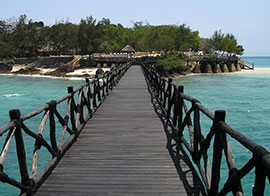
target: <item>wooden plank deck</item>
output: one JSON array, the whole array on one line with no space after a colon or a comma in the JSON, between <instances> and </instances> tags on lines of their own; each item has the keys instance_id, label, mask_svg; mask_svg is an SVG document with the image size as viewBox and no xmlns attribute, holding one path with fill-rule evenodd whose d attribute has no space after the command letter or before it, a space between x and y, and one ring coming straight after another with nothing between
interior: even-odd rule
<instances>
[{"instance_id":1,"label":"wooden plank deck","mask_svg":"<svg viewBox=\"0 0 270 196\"><path fill-rule=\"evenodd\" d=\"M35 195L105 195L115 195L119 196L126 195L143 195L147 196L158 195L170 196L191 195L202 195L203 187L198 177L190 166L186 157L181 155L174 157L167 146L168 136L165 132L161 121L154 110L144 77L142 72L140 66L132 66L123 77L119 83L94 115L92 119L87 123L77 141L66 154L55 169Z\"/></svg>"}]
</instances>

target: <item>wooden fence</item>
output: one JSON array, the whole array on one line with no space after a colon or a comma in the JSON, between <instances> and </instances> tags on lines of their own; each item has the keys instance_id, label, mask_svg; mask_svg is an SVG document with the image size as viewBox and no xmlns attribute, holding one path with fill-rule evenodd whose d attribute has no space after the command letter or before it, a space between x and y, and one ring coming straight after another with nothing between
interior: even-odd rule
<instances>
[{"instance_id":1,"label":"wooden fence","mask_svg":"<svg viewBox=\"0 0 270 196\"><path fill-rule=\"evenodd\" d=\"M167 123L169 123L173 126L179 145L184 145L192 158L193 162L197 167L209 195L214 196L218 195L221 196L231 192L235 195L243 195L243 192L241 184L241 179L245 176L255 167L255 180L252 192L254 196L262 196L264 193L266 178L267 177L270 182L270 154L265 148L255 143L225 123L225 111L221 110L216 110L214 115L197 100L185 94L184 93L184 86L178 86L172 83L172 79L165 79L160 76L153 67L142 64L143 70L150 86L154 91L167 119ZM228 136L234 139L251 152L251 158L242 168L237 169L230 145L228 140ZM223 155L226 159L228 170L228 178L224 185L220 185L221 162ZM201 129L201 115L205 116L213 123L207 135L203 136ZM211 145L213 155L212 159L208 157ZM186 135L184 131L190 132ZM189 134L188 138L184 136ZM209 165L211 160L212 166ZM213 140L213 145L210 144Z\"/></svg>"},{"instance_id":2,"label":"wooden fence","mask_svg":"<svg viewBox=\"0 0 270 196\"><path fill-rule=\"evenodd\" d=\"M3 134L7 133L0 156L0 181L11 185L20 189L23 195L33 195L55 167L66 152L76 139L87 121L91 118L93 114L130 66L131 62L126 64L123 64L109 72L106 72L104 76L91 79L86 79L86 83L73 91L73 87L68 87L68 94L56 100L50 101L34 111L21 117L20 110L15 109L9 112L11 121L0 129L0 140L4 139ZM19 169L21 178L21 182L11 178L9 176L4 170L5 166L4 164L12 141L15 137L15 139ZM24 134L26 134L32 138L35 142L33 147L32 166L31 173L28 172L25 147ZM38 174L38 161L41 148L42 146L51 154L52 158ZM26 121L42 113L43 115L38 130L31 130L27 125ZM66 100L66 112L64 116L61 115L58 109L59 104L65 102ZM48 141L43 137L45 129L44 128L46 123L49 123L49 137ZM62 128L61 133L56 133L56 128L57 124L56 118ZM56 139L56 134L60 134L59 140ZM66 133L70 136L65 137ZM28 148L26 152L30 152Z\"/></svg>"}]
</instances>

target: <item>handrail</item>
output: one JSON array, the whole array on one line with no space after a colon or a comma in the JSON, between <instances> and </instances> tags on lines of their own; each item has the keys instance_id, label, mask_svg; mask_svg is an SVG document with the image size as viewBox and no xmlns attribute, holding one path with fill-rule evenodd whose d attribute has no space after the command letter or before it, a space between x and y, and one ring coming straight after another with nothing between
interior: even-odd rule
<instances>
[{"instance_id":1,"label":"handrail","mask_svg":"<svg viewBox=\"0 0 270 196\"><path fill-rule=\"evenodd\" d=\"M224 195L232 191L233 195L243 195L241 179L249 173L255 167L255 179L254 186L252 191L254 196L263 195L264 193L266 177L270 180L270 153L263 147L252 141L239 132L230 127L225 121L226 112L222 110L216 110L214 114L200 103L199 101L188 95L184 94L184 87L173 84L171 79L162 78L152 66L148 66L141 62L147 80L150 87L155 94L155 96L163 110L168 124L172 126L177 136L178 145L185 146L192 158L193 163L197 166L201 177L207 190L209 196ZM228 138L227 137L229 136L235 140L251 152L252 155L249 161L241 168L237 169ZM220 187L220 174L222 157L226 158L228 169L228 178L224 185ZM204 136L201 130L201 114L207 117L212 123L210 130L207 135ZM212 163L212 167L210 167L210 161L208 154L211 145L213 152ZM187 139L184 133L186 130L190 133ZM190 108L185 102L189 102ZM224 151L224 156L222 155L222 151Z\"/></svg>"},{"instance_id":2,"label":"handrail","mask_svg":"<svg viewBox=\"0 0 270 196\"><path fill-rule=\"evenodd\" d=\"M241 58L241 59L244 63L243 66L247 67L249 69L254 69L255 66L254 63L252 63L248 61ZM239 61L240 63L242 62L240 61ZM248 64L250 65L247 65Z\"/></svg>"},{"instance_id":3,"label":"handrail","mask_svg":"<svg viewBox=\"0 0 270 196\"><path fill-rule=\"evenodd\" d=\"M0 156L0 181L11 185L20 189L22 195L33 195L38 189L70 147L76 140L82 129L86 123L92 116L124 74L131 65L131 62L119 66L99 77L97 76L93 79L86 79L86 83L73 91L73 87L68 87L68 94L56 100L51 101L43 105L37 109L21 117L20 110L16 109L9 112L11 121L0 129L0 140L6 132L7 134ZM10 146L12 139L15 138L17 153L17 157L19 165L21 180L21 182L11 178L4 170L5 162ZM26 153L24 145L24 137L22 132L29 136L35 141L32 162L31 171L29 174L26 162ZM38 172L38 162L40 150L43 146L52 156L50 161ZM28 120L40 114L43 113L38 131L36 132L30 129L27 124ZM64 116L61 115L57 106L67 100L66 111ZM47 140L44 136L46 122L49 124L49 137ZM58 142L56 135L56 127L61 125L62 129ZM65 141L65 135L69 133L69 137ZM57 126L56 118L60 122ZM76 100L75 96L79 97Z\"/></svg>"}]
</instances>

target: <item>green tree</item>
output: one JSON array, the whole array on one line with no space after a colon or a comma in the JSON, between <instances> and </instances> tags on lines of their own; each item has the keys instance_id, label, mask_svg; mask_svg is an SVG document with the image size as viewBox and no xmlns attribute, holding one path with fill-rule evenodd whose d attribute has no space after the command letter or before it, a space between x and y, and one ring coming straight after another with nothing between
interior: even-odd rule
<instances>
[{"instance_id":1,"label":"green tree","mask_svg":"<svg viewBox=\"0 0 270 196\"><path fill-rule=\"evenodd\" d=\"M18 55L21 56L25 56L27 55L32 56L36 56L38 53L38 49L40 46L40 34L41 30L44 26L44 24L42 21L38 22L35 22L31 20L28 20L26 15L21 15L18 20L14 29L14 38L16 46L18 50Z\"/></svg>"},{"instance_id":2,"label":"green tree","mask_svg":"<svg viewBox=\"0 0 270 196\"><path fill-rule=\"evenodd\" d=\"M109 26L111 25L111 22L109 18L102 18L101 22L100 20L99 23L100 24L101 24L108 27Z\"/></svg>"},{"instance_id":3,"label":"green tree","mask_svg":"<svg viewBox=\"0 0 270 196\"><path fill-rule=\"evenodd\" d=\"M134 49L140 51L149 51L151 50L149 44L148 46L147 37L146 39L148 28L141 25L143 24L140 22L136 22L132 30L133 30Z\"/></svg>"},{"instance_id":4,"label":"green tree","mask_svg":"<svg viewBox=\"0 0 270 196\"><path fill-rule=\"evenodd\" d=\"M176 36L176 40L175 42L176 46L176 50L183 51L187 51L192 48L192 49L197 50L198 50L201 45L200 36L199 38L199 33L198 31L194 31L194 33L190 28L185 26L187 25L183 24L178 27L176 27L177 29Z\"/></svg>"},{"instance_id":5,"label":"green tree","mask_svg":"<svg viewBox=\"0 0 270 196\"><path fill-rule=\"evenodd\" d=\"M151 50L164 51L177 50L186 51L192 48L197 51L201 45L201 43L198 31L192 31L188 26L187 28L184 24L179 26L171 25L150 26L149 24L143 26L141 22L135 23L133 28L134 32L134 37L135 49L145 51L153 51Z\"/></svg>"},{"instance_id":6,"label":"green tree","mask_svg":"<svg viewBox=\"0 0 270 196\"><path fill-rule=\"evenodd\" d=\"M201 45L199 49L203 51L207 54L211 54L213 52L213 48L212 47L210 38L201 38Z\"/></svg>"},{"instance_id":7,"label":"green tree","mask_svg":"<svg viewBox=\"0 0 270 196\"><path fill-rule=\"evenodd\" d=\"M225 35L220 31L222 30L217 30L217 32L216 30L211 38L211 43L213 50L220 51L224 50L223 49L223 45L221 44L223 44L222 40L223 40Z\"/></svg>"},{"instance_id":8,"label":"green tree","mask_svg":"<svg viewBox=\"0 0 270 196\"><path fill-rule=\"evenodd\" d=\"M14 39L12 32L12 26L5 21L4 20L0 20L0 58L5 58L14 57L12 56L16 55L16 51Z\"/></svg>"},{"instance_id":9,"label":"green tree","mask_svg":"<svg viewBox=\"0 0 270 196\"><path fill-rule=\"evenodd\" d=\"M113 25L105 26L107 27L103 28L104 36L105 34L104 40L107 44L107 47L105 51L115 52L119 52L125 45L130 44L128 45L133 45L133 33L132 29L123 27L121 24L116 25L112 24ZM104 48L102 48L103 50L104 52Z\"/></svg>"},{"instance_id":10,"label":"green tree","mask_svg":"<svg viewBox=\"0 0 270 196\"><path fill-rule=\"evenodd\" d=\"M239 45L238 46L237 40L235 36L231 34L226 34L226 35L219 30L217 32L216 30L211 38L211 43L213 50L221 51L230 53L234 53L240 55L242 55L244 51L244 50L243 46Z\"/></svg>"},{"instance_id":11,"label":"green tree","mask_svg":"<svg viewBox=\"0 0 270 196\"><path fill-rule=\"evenodd\" d=\"M230 34L226 34L226 37L225 35L222 41L223 50L229 53L233 53L241 55L243 54L243 50L244 51L242 46L237 44L237 41L234 35Z\"/></svg>"},{"instance_id":12,"label":"green tree","mask_svg":"<svg viewBox=\"0 0 270 196\"><path fill-rule=\"evenodd\" d=\"M160 59L157 61L157 65L156 67L158 71L162 74L171 74L174 72L179 73L183 72L187 70L187 67L185 63L181 58L177 52L171 51L172 52L167 52L161 55Z\"/></svg>"},{"instance_id":13,"label":"green tree","mask_svg":"<svg viewBox=\"0 0 270 196\"><path fill-rule=\"evenodd\" d=\"M103 25L102 24L98 24L95 19L94 20L92 16L88 17L85 18L87 19L81 19L79 26L78 33L78 45L81 54L90 54L94 52L99 52L100 50L100 46L102 43L104 39L103 29Z\"/></svg>"},{"instance_id":14,"label":"green tree","mask_svg":"<svg viewBox=\"0 0 270 196\"><path fill-rule=\"evenodd\" d=\"M52 26L50 30L50 44L54 49L57 53L64 54L72 54L76 53L77 49L77 39L78 29L78 25L73 24L69 22L65 22L67 23L59 23Z\"/></svg>"}]
</instances>

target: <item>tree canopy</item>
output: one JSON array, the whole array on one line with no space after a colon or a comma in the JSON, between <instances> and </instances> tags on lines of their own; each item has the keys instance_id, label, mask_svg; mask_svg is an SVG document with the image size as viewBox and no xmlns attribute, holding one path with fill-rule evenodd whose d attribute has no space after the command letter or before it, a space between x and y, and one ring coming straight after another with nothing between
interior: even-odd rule
<instances>
[{"instance_id":1,"label":"tree canopy","mask_svg":"<svg viewBox=\"0 0 270 196\"><path fill-rule=\"evenodd\" d=\"M230 53L234 53L240 55L242 55L244 51L243 46L239 45L238 46L237 40L235 36L231 34L223 34L221 30L216 30L210 40L212 48L213 49L217 51L221 51Z\"/></svg>"},{"instance_id":2,"label":"tree canopy","mask_svg":"<svg viewBox=\"0 0 270 196\"><path fill-rule=\"evenodd\" d=\"M199 31L192 31L192 29L184 24L180 25L165 25L153 26L147 23L140 22L134 22L132 29L119 24L112 24L108 17L98 21L91 16L81 19L80 24L74 24L67 21L58 22L51 26L45 26L42 21L35 21L28 19L26 15L22 15L16 19L0 20L0 58L32 56L37 56L43 51L47 51L51 54L91 54L95 52L119 52L125 45L131 45L137 51L187 51L191 49L195 50L203 50L206 52L211 52L215 50L239 54L243 54L243 47L237 43L235 36L231 34L223 34L220 30L215 32L211 38L200 38Z\"/></svg>"}]
</instances>

